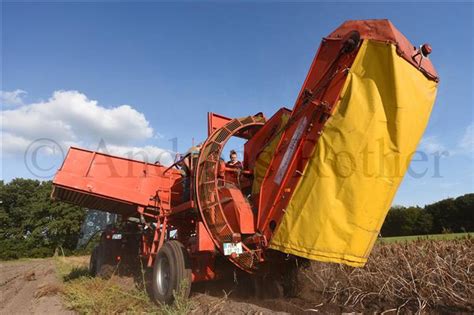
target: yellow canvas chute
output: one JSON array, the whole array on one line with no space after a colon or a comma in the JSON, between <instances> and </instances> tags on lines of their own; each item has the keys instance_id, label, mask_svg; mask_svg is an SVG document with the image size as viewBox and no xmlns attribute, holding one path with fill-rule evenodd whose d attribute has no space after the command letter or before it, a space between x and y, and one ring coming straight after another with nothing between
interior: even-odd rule
<instances>
[{"instance_id":1,"label":"yellow canvas chute","mask_svg":"<svg viewBox=\"0 0 474 315\"><path fill-rule=\"evenodd\" d=\"M365 264L399 185L406 171L413 153L426 127L436 95L437 83L429 79L412 65L397 55L395 46L388 43L364 40L349 73L333 116L329 120L287 208L284 216L271 240L270 247L283 252L321 261L341 263L359 267Z\"/></svg>"}]
</instances>

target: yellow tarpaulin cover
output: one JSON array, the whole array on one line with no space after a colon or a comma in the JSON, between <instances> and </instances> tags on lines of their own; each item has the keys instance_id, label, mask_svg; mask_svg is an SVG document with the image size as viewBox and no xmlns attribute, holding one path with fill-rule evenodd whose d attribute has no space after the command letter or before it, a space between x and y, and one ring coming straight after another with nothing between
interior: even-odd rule
<instances>
[{"instance_id":1,"label":"yellow tarpaulin cover","mask_svg":"<svg viewBox=\"0 0 474 315\"><path fill-rule=\"evenodd\" d=\"M412 65L397 55L395 45L365 40L362 45L349 74L333 116L328 122L288 206L282 221L271 240L270 247L280 251L316 260L346 264L359 267L365 264L399 185L427 124L436 95L437 83L428 79Z\"/></svg>"}]
</instances>

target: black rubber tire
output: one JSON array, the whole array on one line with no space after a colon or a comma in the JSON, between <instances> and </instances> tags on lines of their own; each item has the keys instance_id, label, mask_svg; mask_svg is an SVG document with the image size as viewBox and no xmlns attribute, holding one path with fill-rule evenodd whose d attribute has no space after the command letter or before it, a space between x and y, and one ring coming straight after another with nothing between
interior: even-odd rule
<instances>
[{"instance_id":1,"label":"black rubber tire","mask_svg":"<svg viewBox=\"0 0 474 315\"><path fill-rule=\"evenodd\" d=\"M117 266L114 266L110 264L101 264L98 268L97 272L97 276L104 279L110 279L115 272L116 274L117 268Z\"/></svg>"},{"instance_id":2,"label":"black rubber tire","mask_svg":"<svg viewBox=\"0 0 474 315\"><path fill-rule=\"evenodd\" d=\"M189 297L191 289L192 275L192 270L191 261L188 253L186 249L183 244L175 240L169 241L175 252L176 257L179 257L178 260L181 265L178 269L181 271L180 280L178 285L183 290L182 293L185 298Z\"/></svg>"},{"instance_id":3,"label":"black rubber tire","mask_svg":"<svg viewBox=\"0 0 474 315\"><path fill-rule=\"evenodd\" d=\"M105 279L110 279L117 269L117 265L111 264L111 260L110 251L106 251L106 247L102 244L97 246L95 250L96 251L95 260L96 263L95 268L95 276Z\"/></svg>"},{"instance_id":4,"label":"black rubber tire","mask_svg":"<svg viewBox=\"0 0 474 315\"><path fill-rule=\"evenodd\" d=\"M184 246L178 241L172 240L164 243L164 244L156 256L153 270L152 281L152 286L153 296L156 302L170 304L174 302L174 292L179 293L181 285L185 286L183 291L181 291L183 297L188 297L190 292L191 282L191 266L189 256Z\"/></svg>"},{"instance_id":5,"label":"black rubber tire","mask_svg":"<svg viewBox=\"0 0 474 315\"><path fill-rule=\"evenodd\" d=\"M89 274L94 277L97 275L97 258L98 246L96 246L93 250L90 258L89 267Z\"/></svg>"}]
</instances>

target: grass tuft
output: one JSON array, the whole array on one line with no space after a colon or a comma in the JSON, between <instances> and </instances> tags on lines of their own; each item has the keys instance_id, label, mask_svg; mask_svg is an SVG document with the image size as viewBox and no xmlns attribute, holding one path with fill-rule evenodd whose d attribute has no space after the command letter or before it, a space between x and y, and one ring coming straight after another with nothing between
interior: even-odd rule
<instances>
[{"instance_id":1,"label":"grass tuft","mask_svg":"<svg viewBox=\"0 0 474 315\"><path fill-rule=\"evenodd\" d=\"M44 296L53 296L63 292L63 286L61 285L47 283L49 284L45 284L38 287L35 292L34 295L35 298L38 299Z\"/></svg>"},{"instance_id":2,"label":"grass tuft","mask_svg":"<svg viewBox=\"0 0 474 315\"><path fill-rule=\"evenodd\" d=\"M172 305L161 305L161 312L165 315L173 315L188 314L196 307L186 295L187 290L190 284L184 281L180 284L178 291L173 293L175 301Z\"/></svg>"},{"instance_id":3,"label":"grass tuft","mask_svg":"<svg viewBox=\"0 0 474 315\"><path fill-rule=\"evenodd\" d=\"M86 277L91 276L87 267L73 267L70 272L66 275L63 276L64 283L81 277Z\"/></svg>"},{"instance_id":4,"label":"grass tuft","mask_svg":"<svg viewBox=\"0 0 474 315\"><path fill-rule=\"evenodd\" d=\"M133 283L133 279L114 276L109 279L104 279L91 277L84 262L80 263L68 259L68 257L61 257L56 260L58 274L64 285L60 289L67 307L82 314L109 314L124 313L180 315L190 313L194 306L189 299L185 296L186 289L188 284L183 283L175 294L175 303L172 305L156 305L150 298L145 285L145 271L142 267L142 279L143 283Z\"/></svg>"},{"instance_id":5,"label":"grass tuft","mask_svg":"<svg viewBox=\"0 0 474 315\"><path fill-rule=\"evenodd\" d=\"M110 280L106 280L98 278L85 277L81 277L68 282L65 286L64 295L68 307L82 313L108 314L115 313L160 313L160 309L155 304L151 302L146 292L133 288L127 290L122 288Z\"/></svg>"}]
</instances>

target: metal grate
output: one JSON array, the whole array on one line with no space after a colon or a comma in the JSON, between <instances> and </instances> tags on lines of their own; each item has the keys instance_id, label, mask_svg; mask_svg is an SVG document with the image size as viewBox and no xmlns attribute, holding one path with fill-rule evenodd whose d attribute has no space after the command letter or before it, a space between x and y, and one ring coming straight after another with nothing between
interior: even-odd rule
<instances>
[{"instance_id":1,"label":"metal grate","mask_svg":"<svg viewBox=\"0 0 474 315\"><path fill-rule=\"evenodd\" d=\"M251 117L253 116L248 116L250 117L245 118L240 122L244 125L246 125L251 123L255 120Z\"/></svg>"},{"instance_id":2,"label":"metal grate","mask_svg":"<svg viewBox=\"0 0 474 315\"><path fill-rule=\"evenodd\" d=\"M233 131L234 131L241 126L242 126L242 125L238 119L235 119L233 120L226 125L225 127L232 132Z\"/></svg>"},{"instance_id":3,"label":"metal grate","mask_svg":"<svg viewBox=\"0 0 474 315\"><path fill-rule=\"evenodd\" d=\"M77 190L60 186L55 186L52 197L55 199L74 204L90 209L99 210L108 212L112 212L124 215L129 215L135 212L138 206L118 200L107 198L97 195L92 194L89 192L84 192Z\"/></svg>"},{"instance_id":4,"label":"metal grate","mask_svg":"<svg viewBox=\"0 0 474 315\"><path fill-rule=\"evenodd\" d=\"M220 143L224 141L229 137L230 133L230 132L224 129L222 131L218 133L215 139L216 142Z\"/></svg>"},{"instance_id":5,"label":"metal grate","mask_svg":"<svg viewBox=\"0 0 474 315\"><path fill-rule=\"evenodd\" d=\"M234 119L218 130L207 141L204 145L199 158L196 180L196 186L198 201L198 205L203 219L213 237L221 251L224 242L232 242L232 238L233 232L225 217L219 196L219 191L217 175L218 168L218 164L224 145L231 136L246 128L259 127L264 124L265 120L260 117L254 117L250 116L238 119ZM252 271L255 267L253 260L253 252L244 245L244 253L232 260L237 265L245 270Z\"/></svg>"}]
</instances>

